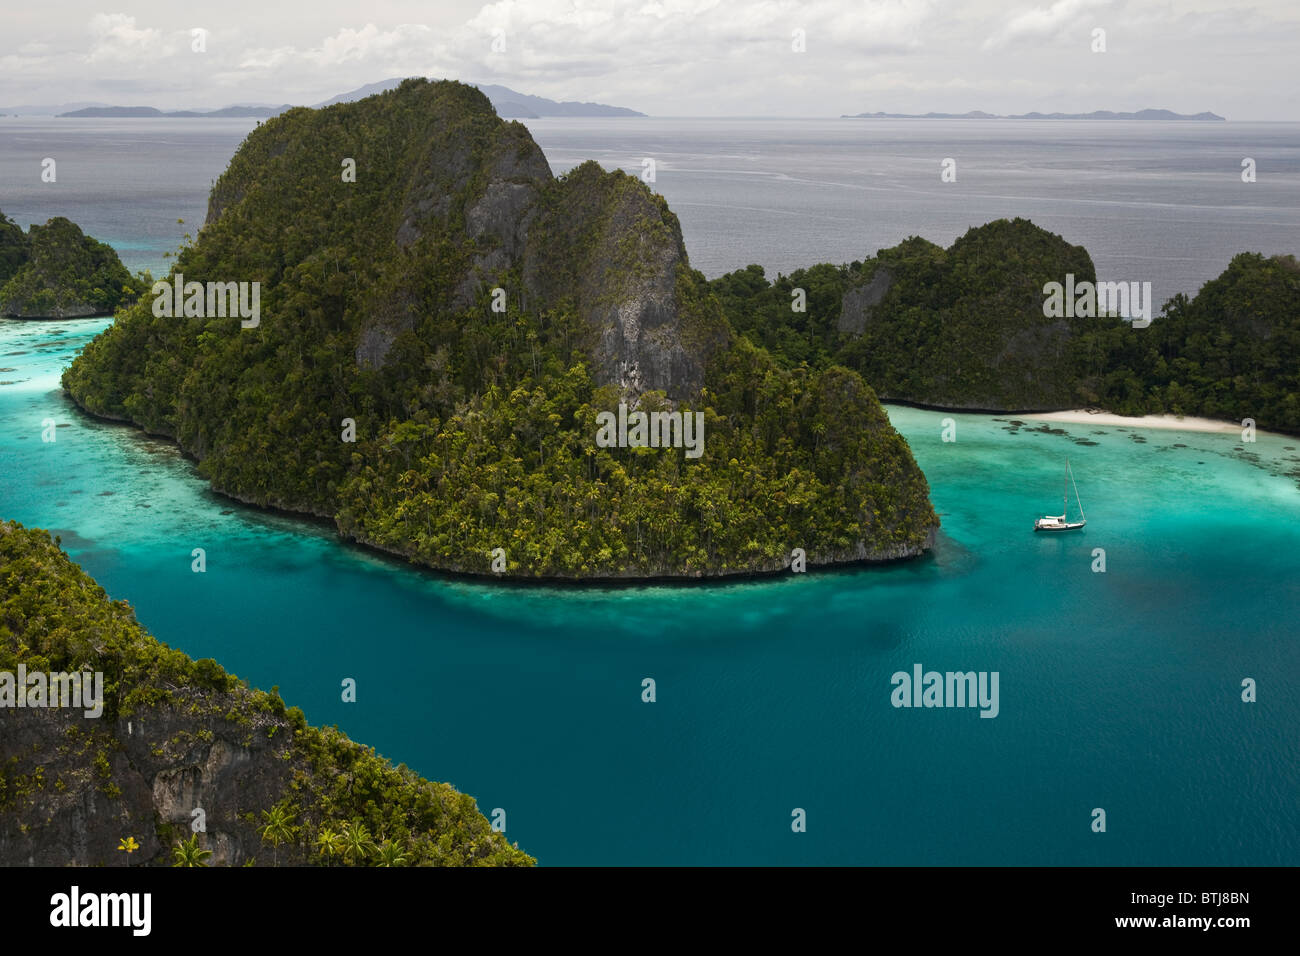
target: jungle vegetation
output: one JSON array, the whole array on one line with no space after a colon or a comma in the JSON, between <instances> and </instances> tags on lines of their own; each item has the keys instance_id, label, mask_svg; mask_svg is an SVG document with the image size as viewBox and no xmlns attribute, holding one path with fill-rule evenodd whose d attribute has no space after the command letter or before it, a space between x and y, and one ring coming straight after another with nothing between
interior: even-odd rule
<instances>
[{"instance_id":1,"label":"jungle vegetation","mask_svg":"<svg viewBox=\"0 0 1300 956\"><path fill-rule=\"evenodd\" d=\"M869 259L839 266L820 264L769 280L756 264L709 282L732 327L766 349L781 368L845 366L860 372L883 399L946 408L1016 411L1095 407L1126 415L1170 413L1231 420L1254 419L1259 428L1300 433L1300 270L1294 257L1242 253L1192 298L1180 294L1155 310L1148 328L1135 327L1117 315L1048 318L1043 314L1044 286L1073 274L1076 282L1097 280L1088 252L1022 219L996 221L968 231L947 250L916 236ZM794 291L804 290L806 312L792 311Z\"/></svg>"},{"instance_id":2,"label":"jungle vegetation","mask_svg":"<svg viewBox=\"0 0 1300 956\"><path fill-rule=\"evenodd\" d=\"M554 180L524 127L497 119L484 95L470 86L413 80L386 94L321 110L293 109L253 130L213 190L208 221L174 267L187 281L260 281L262 325L248 330L229 318L156 318L147 298L122 312L67 370L63 385L81 407L176 439L218 490L253 503L333 517L342 534L442 569L486 574L499 547L510 576L576 578L688 576L779 570L803 547L809 564L915 555L928 546L937 523L924 477L869 386L848 367L784 368L764 345L734 334L704 279L684 258L676 216L640 180L587 163ZM595 415L627 398L644 410L673 408L706 413L705 455L688 461L679 449L597 448ZM622 365L610 358L611 317L631 307L662 320ZM671 353L673 388L632 388L620 378L625 367L661 365ZM356 163L355 183L339 172L348 158ZM494 289L504 290L505 310L494 309Z\"/></svg>"},{"instance_id":3,"label":"jungle vegetation","mask_svg":"<svg viewBox=\"0 0 1300 956\"><path fill-rule=\"evenodd\" d=\"M77 225L62 217L51 218L44 226L32 224L27 234L0 212L0 315L18 317L74 317L112 314L118 307L134 302L152 281L148 275L132 277L111 246L84 235Z\"/></svg>"},{"instance_id":4,"label":"jungle vegetation","mask_svg":"<svg viewBox=\"0 0 1300 956\"><path fill-rule=\"evenodd\" d=\"M211 659L195 660L148 635L125 602L113 600L41 530L0 520L0 672L103 672L103 715L92 720L53 707L4 712L5 733L0 740L0 830L43 825L66 810L92 832L86 842L94 847L96 828L113 828L123 819L146 823L151 832L112 833L99 842L121 840L128 853L155 847L156 863L205 866L214 833L220 830L257 851L250 858L260 864L379 865L531 865L535 861L494 832L471 797L390 763L335 729L310 726L299 707L287 707L277 692L252 689ZM206 833L157 817L149 789L132 782L205 766L214 746L242 752L237 806L209 806ZM13 722L18 714L42 721L30 739ZM82 807L91 801L108 802L87 818ZM57 862L87 865L104 859L66 859Z\"/></svg>"}]
</instances>

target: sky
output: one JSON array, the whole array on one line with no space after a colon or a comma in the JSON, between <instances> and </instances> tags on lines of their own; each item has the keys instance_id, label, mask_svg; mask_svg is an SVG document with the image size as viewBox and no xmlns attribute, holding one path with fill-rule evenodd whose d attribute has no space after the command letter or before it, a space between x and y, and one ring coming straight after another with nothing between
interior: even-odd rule
<instances>
[{"instance_id":1,"label":"sky","mask_svg":"<svg viewBox=\"0 0 1300 956\"><path fill-rule=\"evenodd\" d=\"M1186 113L1208 110L1235 120L1300 120L1300 5L1291 0L1162 2L1158 0L810 0L439 0L431 3L340 0L192 0L145 0L118 7L99 0L35 3L5 0L0 48L0 106L88 101L165 108L213 108L239 103L309 105L374 81L414 75L507 85L526 94L627 106L656 116L831 116L861 112L1077 112L1163 108Z\"/></svg>"}]
</instances>

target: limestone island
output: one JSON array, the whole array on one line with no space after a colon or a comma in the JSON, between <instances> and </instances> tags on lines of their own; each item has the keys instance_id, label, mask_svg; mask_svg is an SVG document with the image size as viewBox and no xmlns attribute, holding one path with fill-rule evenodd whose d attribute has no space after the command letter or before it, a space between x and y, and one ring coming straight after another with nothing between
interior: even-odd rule
<instances>
[{"instance_id":1,"label":"limestone island","mask_svg":"<svg viewBox=\"0 0 1300 956\"><path fill-rule=\"evenodd\" d=\"M320 109L291 109L252 130L211 192L206 223L175 264L171 285L127 309L66 370L63 387L83 410L175 439L217 491L249 503L333 519L342 536L439 570L501 577L592 581L711 577L920 556L932 545L938 524L924 476L862 375L843 366L787 367L733 328L704 278L689 265L677 217L640 179L587 162L557 179L524 125L499 119L484 92L459 83L413 79L377 95ZM256 320L234 314L235 288L261 308ZM598 443L603 424L625 404L624 427Z\"/></svg>"}]
</instances>

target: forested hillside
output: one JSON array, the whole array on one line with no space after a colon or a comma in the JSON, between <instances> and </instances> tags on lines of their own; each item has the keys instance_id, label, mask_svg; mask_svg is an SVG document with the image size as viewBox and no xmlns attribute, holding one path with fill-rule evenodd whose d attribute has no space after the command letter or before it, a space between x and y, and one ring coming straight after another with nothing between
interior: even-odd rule
<instances>
[{"instance_id":1,"label":"forested hillside","mask_svg":"<svg viewBox=\"0 0 1300 956\"><path fill-rule=\"evenodd\" d=\"M786 369L732 329L704 279L689 264L676 217L640 180L587 163L556 180L524 126L499 120L481 92L457 83L413 80L388 93L320 110L292 109L252 132L212 191L208 221L175 266L187 282L260 282L261 324L245 329L237 318L155 317L147 300L124 312L65 373L64 386L82 407L177 439L217 489L250 502L333 517L344 534L440 569L489 574L498 548L509 576L584 578L691 576L780 570L801 547L810 565L914 556L928 547L937 525L924 477L870 389L849 369ZM681 448L598 447L596 417L623 402L643 411L702 412L705 420L703 455L688 459Z\"/></svg>"},{"instance_id":2,"label":"forested hillside","mask_svg":"<svg viewBox=\"0 0 1300 956\"><path fill-rule=\"evenodd\" d=\"M769 280L755 264L709 283L734 328L766 349L783 368L845 366L858 370L881 398L944 408L1016 411L1098 406L1121 414L1175 413L1234 420L1253 418L1261 429L1300 433L1300 273L1295 258L1243 253L1193 298L1176 296L1142 329L1115 315L1050 317L1043 311L1047 283L1097 281L1089 254L1025 220L999 220L968 231L947 250L916 236L867 260L839 266L820 264ZM792 308L801 293L806 311Z\"/></svg>"},{"instance_id":3,"label":"forested hillside","mask_svg":"<svg viewBox=\"0 0 1300 956\"><path fill-rule=\"evenodd\" d=\"M392 764L337 731L309 726L298 707L286 708L278 693L250 689L210 659L196 661L160 643L141 628L128 604L116 602L58 548L47 532L0 520L0 673L102 672L102 714L88 717L84 708L6 704L0 738L0 865L82 866L173 863L361 865L531 865L534 861L493 831L471 797ZM194 831L195 808L203 811L205 830ZM119 849L128 839L136 849Z\"/></svg>"}]
</instances>

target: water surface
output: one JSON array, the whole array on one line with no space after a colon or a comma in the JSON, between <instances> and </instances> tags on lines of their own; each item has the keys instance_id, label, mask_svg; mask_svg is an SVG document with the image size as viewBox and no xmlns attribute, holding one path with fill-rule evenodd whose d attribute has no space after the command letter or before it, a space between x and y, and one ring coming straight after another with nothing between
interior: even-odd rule
<instances>
[{"instance_id":1,"label":"water surface","mask_svg":"<svg viewBox=\"0 0 1300 956\"><path fill-rule=\"evenodd\" d=\"M1300 441L1268 435L1244 446L1232 436L1065 425L1056 433L979 416L957 415L957 442L941 441L942 412L889 409L928 477L944 529L932 557L903 564L714 586L568 590L446 580L340 544L327 528L246 508L213 494L171 445L80 415L58 390L58 372L106 321L1 322L0 341L0 515L60 533L65 548L160 639L196 657L212 656L257 687L275 685L315 723L335 723L385 756L475 795L483 810L506 809L507 835L546 864L1300 864L1300 709L1296 693L1300 607ZM975 709L894 709L890 676L918 662L927 669L999 672L1000 715L982 720ZM1032 534L1033 518L1059 509L1065 455L1070 455L1089 525L1079 534ZM340 702L342 678L358 680L357 703ZM1258 681L1258 703L1241 702L1241 680ZM1107 810L1107 833L1091 833L1091 811ZM207 550L207 573L190 571L194 547ZM807 833L791 832L793 809L807 810ZM656 680L657 702L641 702L644 677ZM42 442L43 421L58 423L56 442ZM1106 573L1093 572L1095 548L1105 549Z\"/></svg>"}]
</instances>

